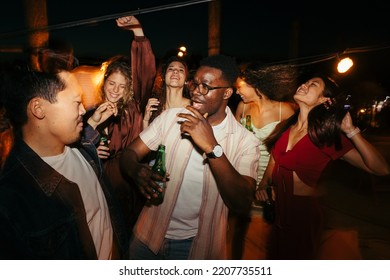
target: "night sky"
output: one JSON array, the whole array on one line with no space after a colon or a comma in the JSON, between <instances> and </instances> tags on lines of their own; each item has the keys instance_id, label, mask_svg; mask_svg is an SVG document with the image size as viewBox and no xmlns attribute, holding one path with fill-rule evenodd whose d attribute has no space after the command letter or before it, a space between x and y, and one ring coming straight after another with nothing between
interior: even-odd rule
<instances>
[{"instance_id":1,"label":"night sky","mask_svg":"<svg viewBox=\"0 0 390 280\"><path fill-rule=\"evenodd\" d=\"M390 60L390 35L388 20L390 11L384 1L369 1L370 5L343 5L341 0L334 3L328 1L310 2L304 4L299 1L271 1L249 0L232 1L222 0L221 43L221 53L236 57L238 61L259 60L270 63L285 61L293 58L300 62L312 62L325 55L334 54L349 49L363 49L368 51L353 54L359 65L366 70L360 74L378 77L389 76L388 64ZM187 47L189 55L207 56L208 24L208 3L199 3L183 7L137 15L146 33L158 59L182 45ZM128 54L131 40L131 33L117 28L114 18L92 24L51 31L50 35L61 38L73 44L76 57L80 59L95 57L104 59L117 54ZM129 1L74 0L60 1L47 1L49 25L65 23L145 9L158 6L190 1L145 0ZM8 3L0 12L0 48L25 45L25 36L8 36L13 32L25 29L23 0L15 0ZM2 52L0 56L0 60L9 59L12 55ZM296 39L292 40L294 33Z\"/></svg>"}]
</instances>

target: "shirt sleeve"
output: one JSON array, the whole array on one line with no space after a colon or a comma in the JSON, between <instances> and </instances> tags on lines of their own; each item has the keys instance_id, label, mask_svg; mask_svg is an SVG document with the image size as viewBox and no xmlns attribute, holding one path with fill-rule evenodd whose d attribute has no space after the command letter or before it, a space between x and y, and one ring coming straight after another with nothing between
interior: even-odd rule
<instances>
[{"instance_id":1,"label":"shirt sleeve","mask_svg":"<svg viewBox=\"0 0 390 280\"><path fill-rule=\"evenodd\" d=\"M134 96L135 101L139 104L141 112L142 112L146 105L146 103L149 98L151 94L156 73L156 67L155 56L152 49L149 39L144 36L135 36L132 42L131 47L131 57L132 77Z\"/></svg>"},{"instance_id":2,"label":"shirt sleeve","mask_svg":"<svg viewBox=\"0 0 390 280\"><path fill-rule=\"evenodd\" d=\"M257 180L257 170L260 156L260 152L259 145L260 143L257 138L253 137L247 137L243 142L244 142L244 144L242 148L242 153L240 163L238 167L237 166L237 171L242 175L249 176Z\"/></svg>"}]
</instances>

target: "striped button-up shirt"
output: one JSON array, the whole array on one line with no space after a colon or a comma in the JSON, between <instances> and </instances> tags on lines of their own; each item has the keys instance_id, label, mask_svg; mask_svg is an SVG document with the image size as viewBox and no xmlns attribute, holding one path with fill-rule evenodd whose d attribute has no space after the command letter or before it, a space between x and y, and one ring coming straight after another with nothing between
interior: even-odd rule
<instances>
[{"instance_id":1,"label":"striped button-up shirt","mask_svg":"<svg viewBox=\"0 0 390 280\"><path fill-rule=\"evenodd\" d=\"M157 150L159 144L164 144L166 148L166 168L170 176L164 197L164 202L158 206L145 206L142 211L134 228L134 235L149 247L153 252L157 253L162 245L182 182L183 177L189 158L194 147L189 139L181 136L177 114L182 111L190 112L183 108L172 108L165 111L150 124L140 135L143 142L152 150ZM227 259L226 239L228 210L219 193L216 182L208 164L204 164L204 181L199 218L198 232L193 242L190 254L190 259ZM260 154L259 149L259 140L251 133L236 121L229 107L226 107L227 121L223 132L216 135L216 139L222 147L227 158L239 173L257 179L257 167Z\"/></svg>"}]
</instances>

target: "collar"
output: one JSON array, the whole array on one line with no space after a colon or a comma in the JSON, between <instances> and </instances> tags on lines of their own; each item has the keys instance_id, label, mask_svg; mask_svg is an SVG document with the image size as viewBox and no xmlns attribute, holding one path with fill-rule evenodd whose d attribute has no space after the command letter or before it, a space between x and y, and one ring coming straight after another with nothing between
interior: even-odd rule
<instances>
[{"instance_id":1,"label":"collar","mask_svg":"<svg viewBox=\"0 0 390 280\"><path fill-rule=\"evenodd\" d=\"M47 196L51 196L53 194L57 187L64 178L63 176L42 160L40 156L36 153L26 144L22 138L16 137L14 144L14 156L30 174L42 190Z\"/></svg>"}]
</instances>

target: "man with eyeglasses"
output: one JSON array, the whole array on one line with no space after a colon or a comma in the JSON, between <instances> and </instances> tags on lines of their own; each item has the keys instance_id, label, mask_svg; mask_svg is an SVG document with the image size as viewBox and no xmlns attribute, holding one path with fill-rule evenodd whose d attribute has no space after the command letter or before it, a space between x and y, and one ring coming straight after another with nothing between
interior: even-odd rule
<instances>
[{"instance_id":1,"label":"man with eyeglasses","mask_svg":"<svg viewBox=\"0 0 390 280\"><path fill-rule=\"evenodd\" d=\"M227 225L228 211L245 212L249 210L254 196L257 165L259 157L259 143L256 137L237 122L227 104L230 97L233 93L233 85L238 75L238 69L233 59L222 54L203 58L192 80L188 85L191 92L191 104L183 108L174 108L166 110L149 125L121 156L122 171L133 180L148 200L156 196L156 192L164 192L164 200L160 205L147 204L143 209L134 228L130 248L130 259L168 259L172 260L183 259L227 259ZM152 150L156 150L159 144L166 145L166 169L168 174L166 179L152 172L150 167L142 163L142 159ZM166 186L163 191L155 181L164 181Z\"/></svg>"},{"instance_id":2,"label":"man with eyeglasses","mask_svg":"<svg viewBox=\"0 0 390 280\"><path fill-rule=\"evenodd\" d=\"M189 89L193 92L194 91L198 88L199 92L203 95L207 95L210 90L220 89L225 88L229 88L229 86L217 86L213 87L208 85L205 83L197 83L196 81L192 80L191 80L188 85Z\"/></svg>"}]
</instances>

